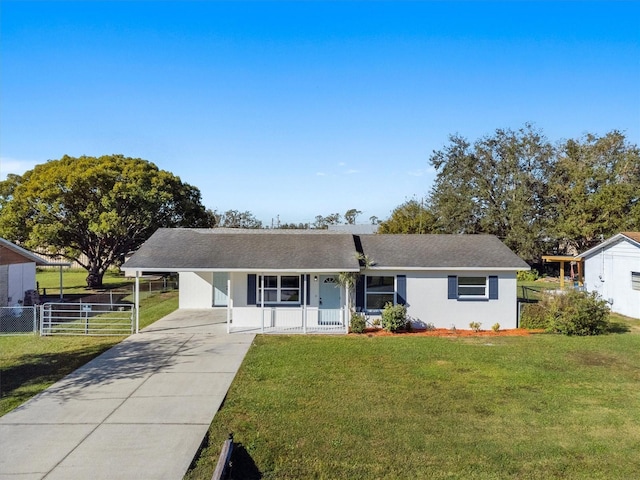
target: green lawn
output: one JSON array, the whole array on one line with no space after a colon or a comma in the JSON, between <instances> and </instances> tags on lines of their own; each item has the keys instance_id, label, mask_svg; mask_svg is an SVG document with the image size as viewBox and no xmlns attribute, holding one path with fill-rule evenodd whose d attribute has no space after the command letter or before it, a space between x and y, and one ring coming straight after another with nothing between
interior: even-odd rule
<instances>
[{"instance_id":1,"label":"green lawn","mask_svg":"<svg viewBox=\"0 0 640 480\"><path fill-rule=\"evenodd\" d=\"M231 431L239 444L234 461L235 478L295 479L302 478L361 479L381 478L526 479L640 478L640 394L640 334L629 333L580 338L551 335L520 337L464 338L332 336L258 336L210 429L209 444L186 479L210 479L223 441Z\"/></svg>"},{"instance_id":2,"label":"green lawn","mask_svg":"<svg viewBox=\"0 0 640 480\"><path fill-rule=\"evenodd\" d=\"M114 345L125 337L66 337L62 336L42 337L35 335L23 336L0 336L0 416L11 410ZM141 301L140 316L140 328L143 328L176 309L178 305L178 291L158 294Z\"/></svg>"}]
</instances>

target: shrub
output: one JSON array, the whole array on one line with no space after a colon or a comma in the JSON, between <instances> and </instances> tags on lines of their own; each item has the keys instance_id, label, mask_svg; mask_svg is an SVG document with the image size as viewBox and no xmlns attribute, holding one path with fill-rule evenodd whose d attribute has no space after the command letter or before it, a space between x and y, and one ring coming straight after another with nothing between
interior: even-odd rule
<instances>
[{"instance_id":1,"label":"shrub","mask_svg":"<svg viewBox=\"0 0 640 480\"><path fill-rule=\"evenodd\" d=\"M520 281L534 281L538 279L539 277L538 271L534 269L529 270L517 272L517 280Z\"/></svg>"},{"instance_id":2,"label":"shrub","mask_svg":"<svg viewBox=\"0 0 640 480\"><path fill-rule=\"evenodd\" d=\"M387 301L382 312L382 328L387 331L392 332L396 332L406 326L406 306L401 304L395 305Z\"/></svg>"},{"instance_id":3,"label":"shrub","mask_svg":"<svg viewBox=\"0 0 640 480\"><path fill-rule=\"evenodd\" d=\"M353 333L364 333L366 326L366 321L365 316L361 313L352 313L350 321L350 331Z\"/></svg>"},{"instance_id":4,"label":"shrub","mask_svg":"<svg viewBox=\"0 0 640 480\"><path fill-rule=\"evenodd\" d=\"M492 327L492 329L494 332L498 332L500 329L500 325L499 323L495 323Z\"/></svg>"},{"instance_id":5,"label":"shrub","mask_svg":"<svg viewBox=\"0 0 640 480\"><path fill-rule=\"evenodd\" d=\"M580 336L604 334L609 330L609 305L595 293L587 293L579 291L570 291L563 294L544 294L539 303L527 305L521 312L521 327L526 328L543 328L549 332Z\"/></svg>"},{"instance_id":6,"label":"shrub","mask_svg":"<svg viewBox=\"0 0 640 480\"><path fill-rule=\"evenodd\" d=\"M576 335L580 336L595 335L606 333L609 327L609 306L607 302L598 296L597 292L589 293L577 291L572 291L562 295L557 296L558 300L552 303L550 313L552 315L549 327L550 331L567 335Z\"/></svg>"},{"instance_id":7,"label":"shrub","mask_svg":"<svg viewBox=\"0 0 640 480\"><path fill-rule=\"evenodd\" d=\"M470 322L469 327L475 332L479 332L481 327L481 323L479 322Z\"/></svg>"},{"instance_id":8,"label":"shrub","mask_svg":"<svg viewBox=\"0 0 640 480\"><path fill-rule=\"evenodd\" d=\"M529 304L524 304L521 310L520 327L527 329L549 329L549 319L547 316L547 309L543 303L531 303Z\"/></svg>"}]
</instances>

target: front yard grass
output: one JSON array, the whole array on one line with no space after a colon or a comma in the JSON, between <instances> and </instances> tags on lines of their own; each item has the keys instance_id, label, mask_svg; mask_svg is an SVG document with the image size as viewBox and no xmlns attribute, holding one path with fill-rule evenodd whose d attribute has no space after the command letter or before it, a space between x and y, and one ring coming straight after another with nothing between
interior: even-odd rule
<instances>
[{"instance_id":1,"label":"front yard grass","mask_svg":"<svg viewBox=\"0 0 640 480\"><path fill-rule=\"evenodd\" d=\"M38 335L25 335L23 336L0 336L0 416L8 412L105 351L121 341L125 337L108 337L56 336L42 337ZM143 328L176 309L178 305L178 291L155 295L141 301L140 316L140 328Z\"/></svg>"},{"instance_id":2,"label":"front yard grass","mask_svg":"<svg viewBox=\"0 0 640 480\"><path fill-rule=\"evenodd\" d=\"M237 443L233 478L295 479L300 478L359 479L381 478L519 479L617 479L640 478L640 397L637 386L640 379L640 335L628 333L593 337L570 337L555 335L534 335L527 337L460 338L340 336L258 336L209 431L209 444L186 479L210 479L222 444L231 431Z\"/></svg>"}]
</instances>

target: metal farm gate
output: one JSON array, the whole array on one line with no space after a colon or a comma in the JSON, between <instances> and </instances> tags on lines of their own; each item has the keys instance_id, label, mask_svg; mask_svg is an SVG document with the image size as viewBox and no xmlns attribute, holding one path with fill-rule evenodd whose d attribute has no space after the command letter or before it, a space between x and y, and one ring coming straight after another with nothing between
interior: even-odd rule
<instances>
[{"instance_id":1,"label":"metal farm gate","mask_svg":"<svg viewBox=\"0 0 640 480\"><path fill-rule=\"evenodd\" d=\"M133 334L135 327L135 312L134 305L130 304L90 303L47 303L41 306L41 314L40 331L41 335L82 335L105 336L119 336Z\"/></svg>"}]
</instances>

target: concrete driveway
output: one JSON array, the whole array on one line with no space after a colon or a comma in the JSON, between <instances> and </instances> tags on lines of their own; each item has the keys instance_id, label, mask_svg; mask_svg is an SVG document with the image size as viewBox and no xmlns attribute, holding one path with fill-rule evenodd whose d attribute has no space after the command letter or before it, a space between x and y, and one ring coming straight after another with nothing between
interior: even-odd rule
<instances>
[{"instance_id":1,"label":"concrete driveway","mask_svg":"<svg viewBox=\"0 0 640 480\"><path fill-rule=\"evenodd\" d=\"M137 335L133 335L0 419L0 480L43 479L52 480L97 479L181 479L188 468L226 394L228 389L254 338L254 334L227 334L223 312L214 310L198 311L181 310L173 313L155 323Z\"/></svg>"}]
</instances>

